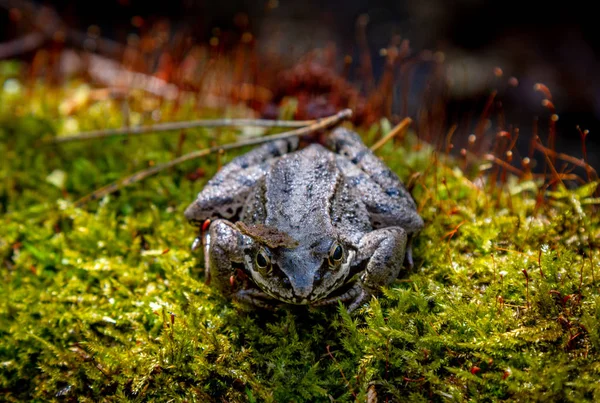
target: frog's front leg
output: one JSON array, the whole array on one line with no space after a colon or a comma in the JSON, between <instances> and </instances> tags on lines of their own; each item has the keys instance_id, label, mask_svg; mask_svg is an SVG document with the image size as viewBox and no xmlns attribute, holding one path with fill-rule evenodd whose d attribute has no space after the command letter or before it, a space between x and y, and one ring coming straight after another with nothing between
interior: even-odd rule
<instances>
[{"instance_id":1,"label":"frog's front leg","mask_svg":"<svg viewBox=\"0 0 600 403\"><path fill-rule=\"evenodd\" d=\"M252 239L241 233L234 224L226 220L220 219L211 222L204 247L207 279L225 296L232 297L243 302L262 307L269 307L273 305L272 298L258 289L250 288L245 288L243 279L238 278L238 267L243 267L246 256L251 253L253 246Z\"/></svg>"},{"instance_id":2,"label":"frog's front leg","mask_svg":"<svg viewBox=\"0 0 600 403\"><path fill-rule=\"evenodd\" d=\"M219 219L210 223L210 227L205 235L204 245L204 250L207 281L220 290L224 295L228 296L237 290L236 284L230 280L233 275L235 279L236 271L234 266L243 265L244 257L244 249L248 241L244 235L230 222L226 220Z\"/></svg>"},{"instance_id":3,"label":"frog's front leg","mask_svg":"<svg viewBox=\"0 0 600 403\"><path fill-rule=\"evenodd\" d=\"M358 253L356 264L365 267L357 282L348 291L341 295L323 300L314 305L323 305L335 303L338 301L349 302L348 311L353 311L369 297L377 293L381 287L388 285L397 278L403 265L407 244L407 233L402 227L389 227L367 233L361 240L359 244Z\"/></svg>"}]
</instances>

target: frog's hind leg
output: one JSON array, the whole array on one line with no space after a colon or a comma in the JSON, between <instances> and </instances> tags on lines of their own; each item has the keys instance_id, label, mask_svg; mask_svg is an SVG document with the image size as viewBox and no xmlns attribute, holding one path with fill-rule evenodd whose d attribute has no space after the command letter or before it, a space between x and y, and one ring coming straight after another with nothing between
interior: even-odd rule
<instances>
[{"instance_id":1,"label":"frog's hind leg","mask_svg":"<svg viewBox=\"0 0 600 403\"><path fill-rule=\"evenodd\" d=\"M388 168L382 160L375 155L373 151L366 146L358 134L347 129L340 127L333 131L328 138L328 146L337 153L345 157L370 177L373 181L379 185L384 193L394 199L405 199L407 204L414 208L416 207L410 194L395 173Z\"/></svg>"},{"instance_id":2,"label":"frog's hind leg","mask_svg":"<svg viewBox=\"0 0 600 403\"><path fill-rule=\"evenodd\" d=\"M189 205L185 212L186 219L197 225L201 225L207 219L221 218L232 219L238 215L248 195L256 184L265 174L272 161L280 156L293 151L298 147L298 138L292 138L266 143L243 155L236 157L227 164L208 182L195 201Z\"/></svg>"},{"instance_id":3,"label":"frog's hind leg","mask_svg":"<svg viewBox=\"0 0 600 403\"><path fill-rule=\"evenodd\" d=\"M412 197L395 173L363 143L359 135L344 128L338 128L332 132L328 139L328 147L340 155L337 160L340 169L353 189L360 195L367 209L372 224L375 229L396 226L404 228L409 236L420 231L423 226L423 221L416 211L416 205ZM411 257L409 251L408 262L410 264ZM410 251L410 241L407 249Z\"/></svg>"},{"instance_id":4,"label":"frog's hind leg","mask_svg":"<svg viewBox=\"0 0 600 403\"><path fill-rule=\"evenodd\" d=\"M390 227L400 227L407 231L408 238L404 260L404 267L413 268L412 249L412 236L421 230L424 224L422 218L417 214L415 202L396 174L364 144L358 134L343 128L336 128L327 139L327 146L340 155L337 160L340 168L347 180L360 196L368 212L371 223L374 229Z\"/></svg>"}]
</instances>

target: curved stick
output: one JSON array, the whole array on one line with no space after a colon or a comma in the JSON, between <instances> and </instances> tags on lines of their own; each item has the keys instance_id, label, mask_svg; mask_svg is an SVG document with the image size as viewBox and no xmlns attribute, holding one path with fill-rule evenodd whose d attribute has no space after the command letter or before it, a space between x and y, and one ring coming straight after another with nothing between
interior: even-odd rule
<instances>
[{"instance_id":1,"label":"curved stick","mask_svg":"<svg viewBox=\"0 0 600 403\"><path fill-rule=\"evenodd\" d=\"M154 125L142 126L90 131L67 136L53 137L52 142L57 144L78 141L121 136L126 137L147 134L153 134L162 131L170 131L201 127L211 128L212 127L267 127L271 128L276 127L291 128L308 126L318 121L313 120L297 121L274 120L258 119L214 119L210 120L199 120L163 123Z\"/></svg>"},{"instance_id":2,"label":"curved stick","mask_svg":"<svg viewBox=\"0 0 600 403\"><path fill-rule=\"evenodd\" d=\"M263 137L252 138L236 142L194 151L162 164L157 165L151 168L139 171L130 176L99 189L75 202L76 207L80 207L84 205L89 201L96 200L134 183L142 180L159 172L184 162L203 157L211 153L229 150L246 146L259 144L290 137L307 135L316 131L333 126L351 117L352 113L351 109L344 109L336 114L328 117L316 120L310 125L286 132Z\"/></svg>"},{"instance_id":3,"label":"curved stick","mask_svg":"<svg viewBox=\"0 0 600 403\"><path fill-rule=\"evenodd\" d=\"M407 117L398 124L385 136L370 147L372 151L375 151L381 147L394 137L404 134L412 122L412 119Z\"/></svg>"}]
</instances>

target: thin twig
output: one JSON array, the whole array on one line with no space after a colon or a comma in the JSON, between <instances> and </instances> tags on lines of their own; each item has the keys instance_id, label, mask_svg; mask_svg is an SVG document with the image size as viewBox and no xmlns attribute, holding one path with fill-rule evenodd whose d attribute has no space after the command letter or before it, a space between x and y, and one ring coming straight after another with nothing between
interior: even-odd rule
<instances>
[{"instance_id":1,"label":"thin twig","mask_svg":"<svg viewBox=\"0 0 600 403\"><path fill-rule=\"evenodd\" d=\"M412 119L408 117L404 119L397 125L385 136L373 145L371 148L372 151L375 151L381 147L385 144L391 139L405 132L412 122Z\"/></svg>"},{"instance_id":2,"label":"thin twig","mask_svg":"<svg viewBox=\"0 0 600 403\"><path fill-rule=\"evenodd\" d=\"M501 166L505 169L516 175L520 177L524 177L524 172L521 170L498 158L491 154L487 154L483 156L485 160L492 162ZM551 175L541 173L543 174L533 174L532 176L535 178L553 178L563 180L572 180L577 181L584 184L587 183L581 177L575 174L563 173L556 173L556 175Z\"/></svg>"},{"instance_id":3,"label":"thin twig","mask_svg":"<svg viewBox=\"0 0 600 403\"><path fill-rule=\"evenodd\" d=\"M15 39L8 42L0 43L0 59L7 59L16 57L18 55L28 52L37 48L43 44L46 38L45 39L44 35L38 32L33 32L23 36Z\"/></svg>"},{"instance_id":4,"label":"thin twig","mask_svg":"<svg viewBox=\"0 0 600 403\"><path fill-rule=\"evenodd\" d=\"M92 38L87 33L70 29L60 17L54 8L49 6L41 5L36 2L25 0L0 0L0 8L8 10L15 8L21 11L24 17L43 35L45 40L53 40L56 33L64 34L64 38L67 43L85 49L86 43L92 40L96 51L119 58L124 52L124 46L115 41L100 37Z\"/></svg>"},{"instance_id":5,"label":"thin twig","mask_svg":"<svg viewBox=\"0 0 600 403\"><path fill-rule=\"evenodd\" d=\"M93 80L101 83L106 86L122 88L126 91L134 89L139 89L164 99L171 100L176 100L181 93L180 88L176 85L156 76L130 70L126 68L118 62L103 56L94 54L90 54L86 56L87 63L87 67L86 71Z\"/></svg>"},{"instance_id":6,"label":"thin twig","mask_svg":"<svg viewBox=\"0 0 600 403\"><path fill-rule=\"evenodd\" d=\"M139 171L130 176L99 189L75 202L76 207L80 207L84 205L89 201L99 199L120 189L142 180L159 172L184 162L203 157L212 153L223 150L224 151L251 145L255 145L281 139L306 135L319 130L333 126L346 119L350 118L352 114L351 109L344 109L336 114L322 119L315 120L313 124L286 132L273 135L248 139L237 142L212 147L191 152L180 157L165 163L157 165L151 168Z\"/></svg>"},{"instance_id":7,"label":"thin twig","mask_svg":"<svg viewBox=\"0 0 600 403\"><path fill-rule=\"evenodd\" d=\"M484 157L485 160L489 161L501 166L506 170L511 172L516 175L522 178L524 174L523 171L506 162L492 154L485 154Z\"/></svg>"},{"instance_id":8,"label":"thin twig","mask_svg":"<svg viewBox=\"0 0 600 403\"><path fill-rule=\"evenodd\" d=\"M271 128L275 127L292 128L309 126L318 122L314 120L296 121L253 119L213 119L211 120L199 120L163 123L154 125L101 130L92 131L66 136L57 137L52 139L52 143L63 143L120 136L126 137L140 135L157 133L163 131L173 131L201 127L209 128L214 127L267 127Z\"/></svg>"},{"instance_id":9,"label":"thin twig","mask_svg":"<svg viewBox=\"0 0 600 403\"><path fill-rule=\"evenodd\" d=\"M586 169L589 173L593 173L595 178L599 177L598 176L596 170L588 164L583 160L568 155L563 153L559 153L544 146L538 139L534 139L534 143L533 144L534 148L545 154L545 155L565 161L582 168Z\"/></svg>"}]
</instances>

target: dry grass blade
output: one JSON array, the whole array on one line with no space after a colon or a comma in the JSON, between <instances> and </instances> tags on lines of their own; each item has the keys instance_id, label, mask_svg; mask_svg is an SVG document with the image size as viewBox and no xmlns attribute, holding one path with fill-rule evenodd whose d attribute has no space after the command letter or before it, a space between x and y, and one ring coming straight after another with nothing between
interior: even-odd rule
<instances>
[{"instance_id":1,"label":"dry grass blade","mask_svg":"<svg viewBox=\"0 0 600 403\"><path fill-rule=\"evenodd\" d=\"M255 145L281 139L306 135L335 125L342 121L351 117L352 113L351 109L344 109L336 114L328 117L316 120L310 125L286 132L268 136L253 138L241 141L199 150L186 154L180 157L165 163L157 165L151 168L139 171L130 176L99 189L75 202L76 206L81 207L90 201L99 199L124 187L140 181L159 172L184 162L203 157L212 153L229 150L246 146Z\"/></svg>"},{"instance_id":2,"label":"dry grass blade","mask_svg":"<svg viewBox=\"0 0 600 403\"><path fill-rule=\"evenodd\" d=\"M385 144L391 139L395 137L404 133L408 128L412 122L412 119L407 117L398 124L385 136L373 145L371 148L372 151L375 151L381 147Z\"/></svg>"},{"instance_id":3,"label":"dry grass blade","mask_svg":"<svg viewBox=\"0 0 600 403\"><path fill-rule=\"evenodd\" d=\"M0 43L0 59L8 59L16 56L30 51L37 48L42 45L46 37L38 32L34 32L18 38L8 42Z\"/></svg>"},{"instance_id":4,"label":"dry grass blade","mask_svg":"<svg viewBox=\"0 0 600 403\"><path fill-rule=\"evenodd\" d=\"M66 136L57 137L52 139L52 143L63 143L121 136L127 137L132 136L158 133L158 132L179 130L202 127L206 128L217 127L261 127L276 128L274 127L289 128L304 127L318 122L314 120L296 121L275 120L255 119L214 119L212 120L199 120L176 122L172 122L146 126L130 127L92 131Z\"/></svg>"}]
</instances>

